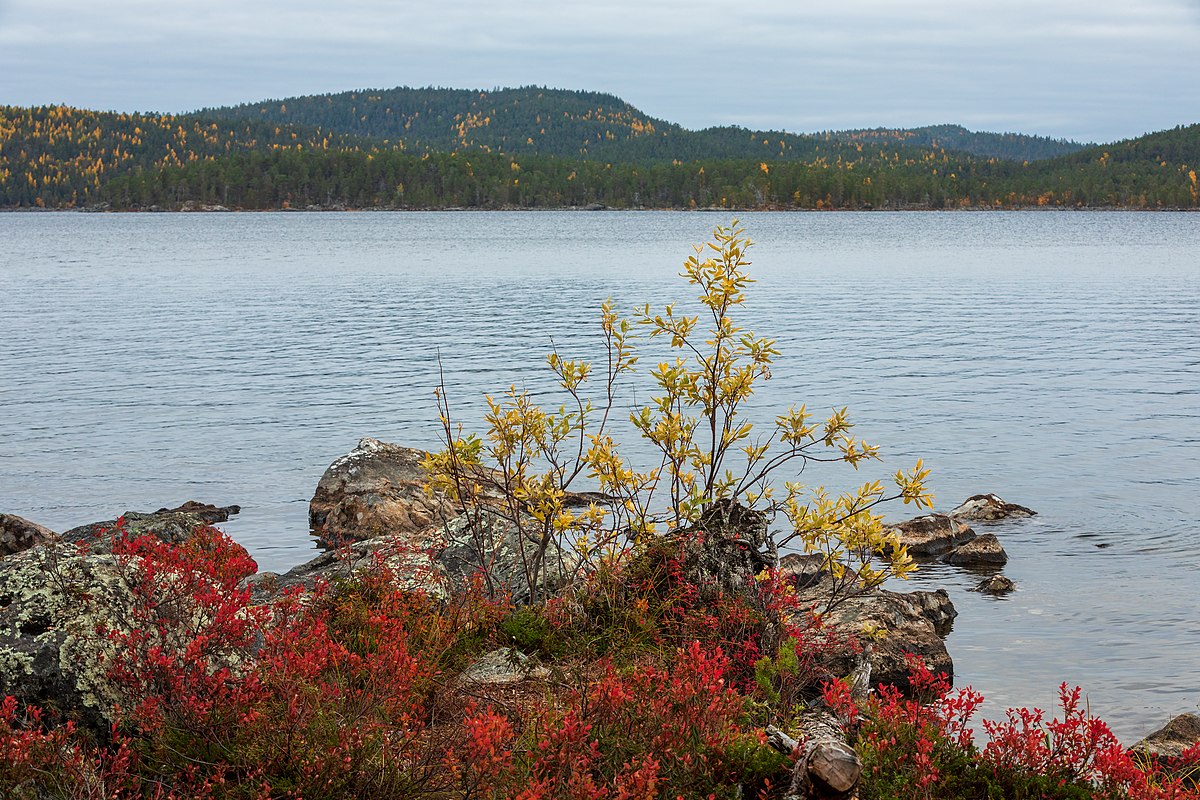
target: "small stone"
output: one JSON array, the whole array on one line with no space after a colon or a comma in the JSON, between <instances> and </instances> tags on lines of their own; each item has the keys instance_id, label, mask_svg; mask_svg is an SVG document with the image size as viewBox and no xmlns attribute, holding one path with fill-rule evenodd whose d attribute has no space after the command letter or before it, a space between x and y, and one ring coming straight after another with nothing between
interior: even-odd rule
<instances>
[{"instance_id":1,"label":"small stone","mask_svg":"<svg viewBox=\"0 0 1200 800\"><path fill-rule=\"evenodd\" d=\"M486 684L491 685L517 683L528 677L546 677L550 672L544 667L538 667L529 656L513 649L505 648L498 648L481 656L460 675L459 680L465 683Z\"/></svg>"},{"instance_id":2,"label":"small stone","mask_svg":"<svg viewBox=\"0 0 1200 800\"><path fill-rule=\"evenodd\" d=\"M1002 575L997 575L983 580L969 591L973 591L997 596L1007 594L1015 590L1016 585L1012 580Z\"/></svg>"},{"instance_id":3,"label":"small stone","mask_svg":"<svg viewBox=\"0 0 1200 800\"><path fill-rule=\"evenodd\" d=\"M949 513L950 517L980 522L988 522L1012 518L1022 518L1037 515L1035 511L1026 507L1006 502L996 494L979 494L969 498Z\"/></svg>"}]
</instances>

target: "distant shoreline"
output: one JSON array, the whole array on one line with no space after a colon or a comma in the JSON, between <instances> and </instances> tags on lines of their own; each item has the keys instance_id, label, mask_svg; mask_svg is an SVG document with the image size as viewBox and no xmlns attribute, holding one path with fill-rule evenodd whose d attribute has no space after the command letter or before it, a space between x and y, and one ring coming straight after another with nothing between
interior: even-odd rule
<instances>
[{"instance_id":1,"label":"distant shoreline","mask_svg":"<svg viewBox=\"0 0 1200 800\"><path fill-rule=\"evenodd\" d=\"M0 213L162 214L253 214L396 213L463 212L478 213L547 212L551 213L574 212L588 213L605 212L667 212L712 214L775 213L974 213L1017 212L1026 213L1067 212L1198 213L1200 208L1174 207L1151 208L1128 206L1045 206L937 208L928 206L910 206L895 208L833 208L721 207L688 208L678 207L600 207L563 206L445 207L410 207L371 206L362 208L341 207L319 208L238 208L216 207L182 208L101 208L93 207L71 208L1 207Z\"/></svg>"}]
</instances>

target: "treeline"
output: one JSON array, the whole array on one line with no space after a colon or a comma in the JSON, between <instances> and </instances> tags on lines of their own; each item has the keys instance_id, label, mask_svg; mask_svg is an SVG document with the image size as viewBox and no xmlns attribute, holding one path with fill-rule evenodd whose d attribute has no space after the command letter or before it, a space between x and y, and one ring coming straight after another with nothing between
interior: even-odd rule
<instances>
[{"instance_id":1,"label":"treeline","mask_svg":"<svg viewBox=\"0 0 1200 800\"><path fill-rule=\"evenodd\" d=\"M483 208L584 206L597 203L612 207L863 208L911 208L1075 206L1154 208L1197 207L1195 171L1200 163L1200 126L1183 127L1050 159L1025 163L976 156L943 148L884 147L874 135L837 142L829 135L811 144L807 157L754 157L629 161L533 154L519 155L471 150L412 150L403 142L270 119L228 120L211 117L105 113L60 107L26 108L0 107L0 207L74 208L107 203L116 208L177 207L190 203L253 209L290 206L431 208L457 206ZM724 128L706 132L729 153L750 136L742 129ZM754 146L786 152L786 144L763 139Z\"/></svg>"},{"instance_id":2,"label":"treeline","mask_svg":"<svg viewBox=\"0 0 1200 800\"><path fill-rule=\"evenodd\" d=\"M1004 133L975 132L958 125L938 125L907 129L878 128L827 132L826 136L834 140L889 144L901 143L911 147L952 150L984 158L997 158L1016 161L1033 161L1053 158L1081 151L1091 146L1068 140L1008 132Z\"/></svg>"},{"instance_id":3,"label":"treeline","mask_svg":"<svg viewBox=\"0 0 1200 800\"><path fill-rule=\"evenodd\" d=\"M228 120L195 116L101 112L58 106L32 108L0 106L0 207L72 207L97 202L101 187L114 176L179 167L198 160L222 158L232 153L255 151L329 149L350 150L377 146L347 134L254 120Z\"/></svg>"},{"instance_id":4,"label":"treeline","mask_svg":"<svg viewBox=\"0 0 1200 800\"><path fill-rule=\"evenodd\" d=\"M601 205L617 208L904 209L1062 207L1199 208L1195 168L1185 164L1106 158L1058 160L1030 166L944 157L920 163L858 168L843 164L727 160L702 163L634 165L540 157L517 158L492 154L425 154L279 150L234 154L217 160L200 160L171 168L116 177L104 186L101 198L115 208L177 208L187 203L249 209L329 207L366 208L541 208ZM1200 125L1190 135L1200 135Z\"/></svg>"},{"instance_id":5,"label":"treeline","mask_svg":"<svg viewBox=\"0 0 1200 800\"><path fill-rule=\"evenodd\" d=\"M638 162L744 159L809 161L819 157L855 159L867 144L866 158L919 159L921 150L957 150L983 158L1001 158L1022 161L1053 157L1082 149L1077 143L1013 134L974 133L956 125L904 130L847 131L808 135L722 126L696 131L647 115L613 94L528 87L490 91L399 87L296 97L206 110L203 114L229 119L255 119L281 125L317 126L359 136L403 142L409 151L508 153L512 155L548 155L618 162Z\"/></svg>"}]
</instances>

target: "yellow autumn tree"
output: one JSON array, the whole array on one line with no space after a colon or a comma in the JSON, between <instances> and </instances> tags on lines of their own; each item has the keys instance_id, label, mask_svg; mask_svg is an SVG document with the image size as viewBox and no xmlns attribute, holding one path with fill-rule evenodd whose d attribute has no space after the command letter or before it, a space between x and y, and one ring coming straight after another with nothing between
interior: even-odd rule
<instances>
[{"instance_id":1,"label":"yellow autumn tree","mask_svg":"<svg viewBox=\"0 0 1200 800\"><path fill-rule=\"evenodd\" d=\"M745 406L779 354L773 341L738 326L734 316L752 282L746 255L752 244L736 221L720 228L685 261L681 277L700 292L694 314L683 313L674 303L656 311L647 304L628 317L620 317L610 299L601 306L600 327L606 358L598 365L552 353L546 359L567 401L556 410L544 409L526 392L512 388L499 400L489 396L483 436L468 434L451 417L443 388L438 394L446 448L426 459L431 491L443 497L471 524L483 529L499 521L520 538L519 556L533 599L550 592L556 584L633 555L660 536L697 529L713 510L737 508L758 512L780 529L772 533L771 554L788 547L823 556L825 565L849 592L871 587L912 570L912 559L874 511L883 502L898 500L923 508L933 507L923 464L893 474L891 491L878 479L837 494L793 480L809 462L841 462L853 468L879 458L878 448L854 436L846 408L816 419L802 405L784 410L764 432L744 415ZM649 403L628 415L632 428L658 452L658 463L638 467L622 456L612 429L618 382L639 364L634 342L640 330L648 341L663 341L672 355L648 370L656 391ZM584 395L599 371L597 400Z\"/></svg>"}]
</instances>

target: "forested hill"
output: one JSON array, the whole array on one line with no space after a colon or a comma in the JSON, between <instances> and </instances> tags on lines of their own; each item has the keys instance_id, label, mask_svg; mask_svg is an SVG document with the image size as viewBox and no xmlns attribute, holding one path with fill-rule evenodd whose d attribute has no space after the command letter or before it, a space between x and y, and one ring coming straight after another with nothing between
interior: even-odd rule
<instances>
[{"instance_id":1,"label":"forested hill","mask_svg":"<svg viewBox=\"0 0 1200 800\"><path fill-rule=\"evenodd\" d=\"M171 167L248 152L375 149L376 145L346 134L252 119L233 120L195 116L101 112L58 106L32 108L0 106L0 207L29 206L57 207L81 205L98 200L101 187L112 177L134 173L156 174Z\"/></svg>"},{"instance_id":2,"label":"forested hill","mask_svg":"<svg viewBox=\"0 0 1200 800\"><path fill-rule=\"evenodd\" d=\"M1200 123L1151 133L1139 137L1103 145L1097 145L1058 160L1058 163L1085 166L1095 162L1107 165L1156 165L1165 168L1175 164L1188 164L1194 169L1200 165Z\"/></svg>"},{"instance_id":3,"label":"forested hill","mask_svg":"<svg viewBox=\"0 0 1200 800\"><path fill-rule=\"evenodd\" d=\"M288 98L207 110L201 113L228 119L250 118L278 124L298 124L405 143L409 151L452 152L501 152L515 155L532 154L631 163L725 159L802 160L847 158L854 148L885 149L903 160L925 150L957 150L983 158L993 157L1021 161L1049 158L1078 150L1084 145L1041 137L1012 134L977 133L952 125L906 130L837 131L808 135L725 126L695 131L647 115L616 96L601 93L529 87L491 91L403 87Z\"/></svg>"},{"instance_id":4,"label":"forested hill","mask_svg":"<svg viewBox=\"0 0 1200 800\"><path fill-rule=\"evenodd\" d=\"M862 142L874 145L891 143L923 148L952 150L985 158L997 158L1015 161L1031 161L1049 159L1081 151L1090 146L1073 141L1015 133L995 133L971 131L959 125L938 125L907 129L891 129L883 128L831 131L824 135L834 140L850 142Z\"/></svg>"},{"instance_id":5,"label":"forested hill","mask_svg":"<svg viewBox=\"0 0 1200 800\"><path fill-rule=\"evenodd\" d=\"M128 209L218 206L246 209L307 208L468 208L557 207L791 209L1103 207L1112 208L1199 208L1200 124L1029 163L977 157L957 150L896 146L885 139L840 141L817 139L809 156L628 160L487 152L478 149L414 150L404 142L330 129L322 119L306 125L259 119L107 113L61 107L31 108L0 107L0 208L53 208L106 207ZM704 132L734 151L749 138L737 128ZM652 119L613 113L629 123L629 139L647 136Z\"/></svg>"}]
</instances>

